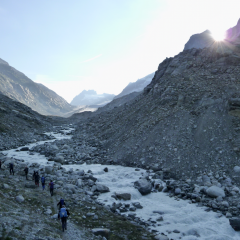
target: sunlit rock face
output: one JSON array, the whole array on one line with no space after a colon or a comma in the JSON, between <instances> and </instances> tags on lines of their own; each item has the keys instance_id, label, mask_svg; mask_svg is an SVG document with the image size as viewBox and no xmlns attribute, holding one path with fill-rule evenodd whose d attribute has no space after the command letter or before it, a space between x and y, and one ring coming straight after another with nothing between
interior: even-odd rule
<instances>
[{"instance_id":1,"label":"sunlit rock face","mask_svg":"<svg viewBox=\"0 0 240 240\"><path fill-rule=\"evenodd\" d=\"M206 47L209 47L214 44L215 41L212 36L210 31L208 30L207 30L202 33L192 35L189 40L185 45L184 50L195 48L198 49L202 49Z\"/></svg>"},{"instance_id":2,"label":"sunlit rock face","mask_svg":"<svg viewBox=\"0 0 240 240\"><path fill-rule=\"evenodd\" d=\"M235 27L231 28L226 31L226 40L232 43L236 44L240 44L240 20L239 18L237 25Z\"/></svg>"}]
</instances>

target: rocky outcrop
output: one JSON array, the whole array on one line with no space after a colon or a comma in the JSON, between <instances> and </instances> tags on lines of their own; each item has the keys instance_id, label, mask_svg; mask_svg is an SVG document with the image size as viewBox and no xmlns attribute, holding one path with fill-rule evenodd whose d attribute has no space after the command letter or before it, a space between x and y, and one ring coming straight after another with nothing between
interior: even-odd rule
<instances>
[{"instance_id":1,"label":"rocky outcrop","mask_svg":"<svg viewBox=\"0 0 240 240\"><path fill-rule=\"evenodd\" d=\"M191 48L202 49L206 47L209 47L213 45L215 41L212 36L210 31L208 30L207 30L202 33L192 35L189 40L185 45L184 50L193 49Z\"/></svg>"}]
</instances>

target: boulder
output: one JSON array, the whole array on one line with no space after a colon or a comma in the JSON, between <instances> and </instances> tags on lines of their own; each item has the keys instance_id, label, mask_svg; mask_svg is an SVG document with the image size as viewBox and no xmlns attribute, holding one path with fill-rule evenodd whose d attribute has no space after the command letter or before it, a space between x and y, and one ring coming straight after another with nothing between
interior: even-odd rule
<instances>
[{"instance_id":1,"label":"boulder","mask_svg":"<svg viewBox=\"0 0 240 240\"><path fill-rule=\"evenodd\" d=\"M235 166L234 169L233 169L235 173L240 173L240 167L239 166Z\"/></svg>"},{"instance_id":2,"label":"boulder","mask_svg":"<svg viewBox=\"0 0 240 240\"><path fill-rule=\"evenodd\" d=\"M142 209L143 208L139 202L135 202L131 204L133 205L133 206L138 209Z\"/></svg>"},{"instance_id":3,"label":"boulder","mask_svg":"<svg viewBox=\"0 0 240 240\"><path fill-rule=\"evenodd\" d=\"M45 212L45 214L50 215L52 214L52 210L51 209L47 209Z\"/></svg>"},{"instance_id":4,"label":"boulder","mask_svg":"<svg viewBox=\"0 0 240 240\"><path fill-rule=\"evenodd\" d=\"M116 193L116 195L117 199L122 200L131 200L131 194L127 193Z\"/></svg>"},{"instance_id":5,"label":"boulder","mask_svg":"<svg viewBox=\"0 0 240 240\"><path fill-rule=\"evenodd\" d=\"M77 179L76 184L78 187L81 187L83 184L81 179Z\"/></svg>"},{"instance_id":6,"label":"boulder","mask_svg":"<svg viewBox=\"0 0 240 240\"><path fill-rule=\"evenodd\" d=\"M54 161L59 163L64 164L65 162L65 160L63 156L59 155L60 156L56 156L54 159Z\"/></svg>"},{"instance_id":7,"label":"boulder","mask_svg":"<svg viewBox=\"0 0 240 240\"><path fill-rule=\"evenodd\" d=\"M4 183L3 186L4 189L10 189L10 186L9 185Z\"/></svg>"},{"instance_id":8,"label":"boulder","mask_svg":"<svg viewBox=\"0 0 240 240\"><path fill-rule=\"evenodd\" d=\"M101 236L107 238L105 239L109 239L110 230L109 229L99 228L95 228L93 229L92 230L93 234L97 236Z\"/></svg>"},{"instance_id":9,"label":"boulder","mask_svg":"<svg viewBox=\"0 0 240 240\"><path fill-rule=\"evenodd\" d=\"M150 182L149 182L145 179L141 179L137 181L134 184L134 185L142 195L146 195L150 193L152 188L152 186Z\"/></svg>"},{"instance_id":10,"label":"boulder","mask_svg":"<svg viewBox=\"0 0 240 240\"><path fill-rule=\"evenodd\" d=\"M45 173L50 174L52 173L53 169L53 167L51 166L45 166Z\"/></svg>"},{"instance_id":11,"label":"boulder","mask_svg":"<svg viewBox=\"0 0 240 240\"><path fill-rule=\"evenodd\" d=\"M206 192L208 196L216 198L220 196L223 197L225 197L225 193L223 189L216 186L213 186L209 187L206 191Z\"/></svg>"},{"instance_id":12,"label":"boulder","mask_svg":"<svg viewBox=\"0 0 240 240\"><path fill-rule=\"evenodd\" d=\"M101 193L103 193L110 192L109 188L106 186L101 184L97 184L96 186L96 190Z\"/></svg>"},{"instance_id":13,"label":"boulder","mask_svg":"<svg viewBox=\"0 0 240 240\"><path fill-rule=\"evenodd\" d=\"M75 185L71 184L66 184L64 187L64 189L72 191L74 194L76 192Z\"/></svg>"},{"instance_id":14,"label":"boulder","mask_svg":"<svg viewBox=\"0 0 240 240\"><path fill-rule=\"evenodd\" d=\"M25 200L22 195L18 195L16 198L16 201L19 203L21 203Z\"/></svg>"},{"instance_id":15,"label":"boulder","mask_svg":"<svg viewBox=\"0 0 240 240\"><path fill-rule=\"evenodd\" d=\"M176 196L177 195L181 193L181 189L180 188L176 188L175 191Z\"/></svg>"},{"instance_id":16,"label":"boulder","mask_svg":"<svg viewBox=\"0 0 240 240\"><path fill-rule=\"evenodd\" d=\"M54 214L51 218L56 219L58 219L58 214Z\"/></svg>"},{"instance_id":17,"label":"boulder","mask_svg":"<svg viewBox=\"0 0 240 240\"><path fill-rule=\"evenodd\" d=\"M232 218L230 219L229 220L230 224L232 228L236 231L240 231L240 218Z\"/></svg>"},{"instance_id":18,"label":"boulder","mask_svg":"<svg viewBox=\"0 0 240 240\"><path fill-rule=\"evenodd\" d=\"M22 151L29 151L29 148L27 147L23 147L19 150Z\"/></svg>"},{"instance_id":19,"label":"boulder","mask_svg":"<svg viewBox=\"0 0 240 240\"><path fill-rule=\"evenodd\" d=\"M167 236L163 235L159 235L155 236L155 239L158 240L169 240L169 238Z\"/></svg>"}]
</instances>

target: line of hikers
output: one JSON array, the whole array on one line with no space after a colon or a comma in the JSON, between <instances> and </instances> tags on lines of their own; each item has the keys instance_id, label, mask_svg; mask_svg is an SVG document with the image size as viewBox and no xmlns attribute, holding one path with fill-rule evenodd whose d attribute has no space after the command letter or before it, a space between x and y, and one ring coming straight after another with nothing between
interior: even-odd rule
<instances>
[{"instance_id":1,"label":"line of hikers","mask_svg":"<svg viewBox=\"0 0 240 240\"><path fill-rule=\"evenodd\" d=\"M40 176L37 171L34 171L33 173L32 180L35 180L35 185L39 187L39 184ZM54 184L52 180L50 180L49 187L50 191L50 195L53 196ZM13 163L9 163L10 176L12 173L14 176L14 165ZM41 177L42 189L45 190L45 180L46 180L44 176ZM26 180L28 180L28 174L29 170L27 165L24 169Z\"/></svg>"}]
</instances>

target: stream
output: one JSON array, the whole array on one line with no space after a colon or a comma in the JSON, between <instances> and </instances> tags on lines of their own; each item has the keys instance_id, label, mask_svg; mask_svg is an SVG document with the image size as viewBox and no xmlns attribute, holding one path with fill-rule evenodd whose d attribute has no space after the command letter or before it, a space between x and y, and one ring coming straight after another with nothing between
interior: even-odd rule
<instances>
[{"instance_id":1,"label":"stream","mask_svg":"<svg viewBox=\"0 0 240 240\"><path fill-rule=\"evenodd\" d=\"M131 211L120 213L127 216L129 213L134 218L138 217L141 221L149 223L148 230L166 234L170 238L174 239L193 240L197 240L201 239L206 240L240 240L240 233L233 230L229 223L229 220L223 215L220 212L206 211L206 207L199 207L195 204L190 203L188 200L175 199L174 197L170 198L167 193L159 192L153 192L143 197L138 190L134 188L134 182L146 174L146 170L142 169L135 170L135 168L112 165L106 165L96 164L88 165L85 164L81 165L62 165L62 167L68 170L72 169L74 171L78 169L86 171L91 170L98 183L107 186L111 192L100 194L97 200L99 202L110 207L114 203L131 204L135 202L139 202L143 208L132 212ZM54 161L48 161L45 156L37 153L26 151L19 151L23 146L16 149L2 151L3 154L8 157L23 160L27 163L38 163L42 166L53 165ZM30 150L34 146L65 139L70 139L72 135L66 135L75 129L70 128L62 133L44 133L49 136L53 136L55 139L33 143L26 145ZM120 200L115 200L112 196L115 192L120 193L131 193L131 200L126 201ZM108 172L102 171L106 167L108 168Z\"/></svg>"}]
</instances>

